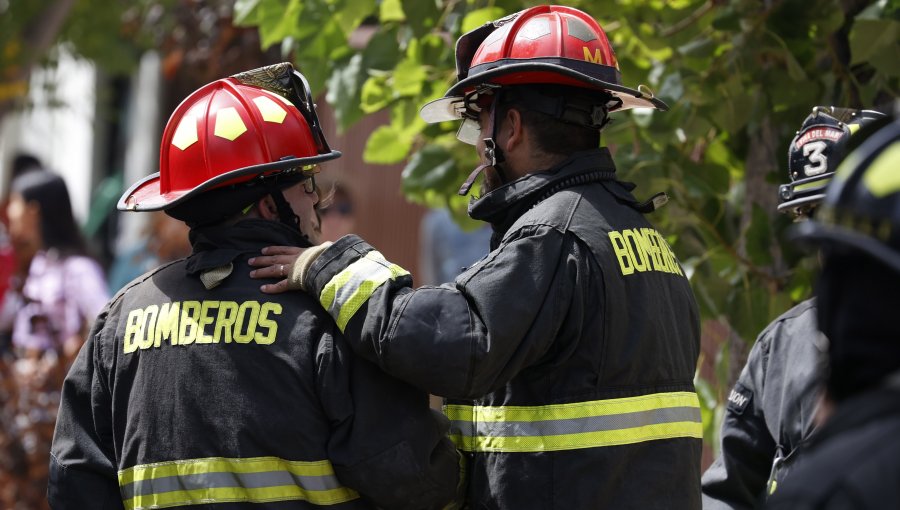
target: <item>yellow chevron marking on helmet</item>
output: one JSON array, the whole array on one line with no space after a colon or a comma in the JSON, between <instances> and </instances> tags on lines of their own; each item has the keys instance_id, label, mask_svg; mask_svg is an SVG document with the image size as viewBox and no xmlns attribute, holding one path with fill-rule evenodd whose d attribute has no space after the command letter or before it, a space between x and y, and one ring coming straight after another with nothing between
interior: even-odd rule
<instances>
[{"instance_id":1,"label":"yellow chevron marking on helmet","mask_svg":"<svg viewBox=\"0 0 900 510\"><path fill-rule=\"evenodd\" d=\"M237 111L234 107L228 107L220 110L216 113L216 117L214 135L232 141L248 130Z\"/></svg>"},{"instance_id":2,"label":"yellow chevron marking on helmet","mask_svg":"<svg viewBox=\"0 0 900 510\"><path fill-rule=\"evenodd\" d=\"M253 101L256 105L262 116L264 121L281 124L284 120L287 114L287 112L273 100L265 96L261 96L253 99Z\"/></svg>"},{"instance_id":3,"label":"yellow chevron marking on helmet","mask_svg":"<svg viewBox=\"0 0 900 510\"><path fill-rule=\"evenodd\" d=\"M176 129L172 139L172 144L183 151L198 141L197 126L197 121L195 115L189 114L184 116Z\"/></svg>"},{"instance_id":4,"label":"yellow chevron marking on helmet","mask_svg":"<svg viewBox=\"0 0 900 510\"><path fill-rule=\"evenodd\" d=\"M894 143L874 159L863 177L863 183L873 196L881 198L900 191L900 156L900 144Z\"/></svg>"}]
</instances>

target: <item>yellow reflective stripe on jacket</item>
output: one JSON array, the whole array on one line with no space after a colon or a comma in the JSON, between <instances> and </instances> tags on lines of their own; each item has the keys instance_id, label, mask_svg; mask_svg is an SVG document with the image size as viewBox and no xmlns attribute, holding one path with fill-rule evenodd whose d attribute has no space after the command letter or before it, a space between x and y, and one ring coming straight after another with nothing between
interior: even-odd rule
<instances>
[{"instance_id":1,"label":"yellow reflective stripe on jacket","mask_svg":"<svg viewBox=\"0 0 900 510\"><path fill-rule=\"evenodd\" d=\"M359 498L354 490L341 486L329 461L289 461L274 457L242 458L217 458L210 458L174 461L140 465L120 471L118 475L120 490L126 510L134 510L219 502L247 502L258 503L291 500L301 500L320 505L338 504Z\"/></svg>"},{"instance_id":2,"label":"yellow reflective stripe on jacket","mask_svg":"<svg viewBox=\"0 0 900 510\"><path fill-rule=\"evenodd\" d=\"M633 397L541 406L482 406L448 405L443 409L451 422L450 437L459 449L472 452L535 452L577 449L629 444L659 439L682 438L702 438L702 424L698 396L692 392L672 392Z\"/></svg>"},{"instance_id":3,"label":"yellow reflective stripe on jacket","mask_svg":"<svg viewBox=\"0 0 900 510\"><path fill-rule=\"evenodd\" d=\"M344 331L347 324L352 317L372 295L376 289L388 280L410 274L400 266L388 262L379 251L370 251L362 258L354 262L331 279L324 287L319 298L322 305L335 320L340 330Z\"/></svg>"}]
</instances>

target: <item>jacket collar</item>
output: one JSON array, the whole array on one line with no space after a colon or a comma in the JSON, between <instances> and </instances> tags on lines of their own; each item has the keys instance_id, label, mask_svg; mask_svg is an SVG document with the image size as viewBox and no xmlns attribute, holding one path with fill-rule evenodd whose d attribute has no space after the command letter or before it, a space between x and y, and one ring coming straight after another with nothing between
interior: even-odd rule
<instances>
[{"instance_id":1,"label":"jacket collar","mask_svg":"<svg viewBox=\"0 0 900 510\"><path fill-rule=\"evenodd\" d=\"M554 192L555 188L565 187L564 182L582 175L597 174L597 180L614 179L614 177L602 175L615 173L615 167L607 148L599 148L593 150L578 152L558 165L547 170L529 174L495 189L481 197L470 202L468 211L471 218L491 223L496 231L504 231L520 216L538 202Z\"/></svg>"},{"instance_id":2,"label":"jacket collar","mask_svg":"<svg viewBox=\"0 0 900 510\"><path fill-rule=\"evenodd\" d=\"M193 253L188 257L186 268L189 274L194 274L230 263L242 254L257 253L264 247L273 245L296 246L307 246L306 241L298 231L276 221L251 218L226 226L219 225L194 228L188 233Z\"/></svg>"}]
</instances>

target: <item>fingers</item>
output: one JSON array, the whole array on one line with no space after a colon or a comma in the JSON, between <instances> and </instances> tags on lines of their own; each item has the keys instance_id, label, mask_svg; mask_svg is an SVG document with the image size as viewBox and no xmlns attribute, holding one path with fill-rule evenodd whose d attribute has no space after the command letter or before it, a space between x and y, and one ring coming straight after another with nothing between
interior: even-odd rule
<instances>
[{"instance_id":1,"label":"fingers","mask_svg":"<svg viewBox=\"0 0 900 510\"><path fill-rule=\"evenodd\" d=\"M280 279L276 284L265 284L260 287L264 293L277 294L290 290L286 277L290 274L293 264L305 249L291 246L272 246L261 249L263 255L248 259L248 265L258 268L251 271L250 276L255 279Z\"/></svg>"},{"instance_id":2,"label":"fingers","mask_svg":"<svg viewBox=\"0 0 900 510\"><path fill-rule=\"evenodd\" d=\"M300 248L295 246L270 246L262 249L261 252L265 255L292 255L297 256L305 250L304 248Z\"/></svg>"},{"instance_id":3,"label":"fingers","mask_svg":"<svg viewBox=\"0 0 900 510\"><path fill-rule=\"evenodd\" d=\"M270 294L278 294L286 292L290 290L288 287L288 281L284 279L274 284L265 284L260 287L260 289L263 293Z\"/></svg>"},{"instance_id":4,"label":"fingers","mask_svg":"<svg viewBox=\"0 0 900 510\"><path fill-rule=\"evenodd\" d=\"M281 279L286 278L291 269L291 266L287 264L276 264L272 265L268 265L259 269L252 270L250 273L250 277L256 279Z\"/></svg>"}]
</instances>

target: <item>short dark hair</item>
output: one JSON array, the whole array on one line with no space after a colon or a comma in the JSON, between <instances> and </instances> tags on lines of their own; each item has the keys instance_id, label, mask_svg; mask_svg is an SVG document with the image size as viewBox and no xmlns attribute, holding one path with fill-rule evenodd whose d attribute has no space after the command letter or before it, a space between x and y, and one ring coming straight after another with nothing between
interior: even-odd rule
<instances>
[{"instance_id":1,"label":"short dark hair","mask_svg":"<svg viewBox=\"0 0 900 510\"><path fill-rule=\"evenodd\" d=\"M503 95L497 112L498 118L504 118L510 109L515 109L520 112L524 124L529 130L538 149L546 153L556 155L569 155L575 152L596 149L600 143L600 129L566 122L556 117L535 110L529 107L529 103L518 91L520 87L503 88ZM528 88L550 98L563 97L569 99L578 99L586 103L606 104L606 97L598 97L597 92L582 88L549 84L528 85Z\"/></svg>"},{"instance_id":2,"label":"short dark hair","mask_svg":"<svg viewBox=\"0 0 900 510\"><path fill-rule=\"evenodd\" d=\"M36 202L40 208L40 221L42 242L45 249L54 248L58 250L65 256L86 253L85 244L73 214L70 198L65 182L60 176L45 170L37 170L24 173L13 180L11 187L12 193L20 195L26 202Z\"/></svg>"},{"instance_id":3,"label":"short dark hair","mask_svg":"<svg viewBox=\"0 0 900 510\"><path fill-rule=\"evenodd\" d=\"M38 158L28 153L20 152L14 156L12 164L12 173L11 177L14 179L30 171L43 169L43 165Z\"/></svg>"}]
</instances>

